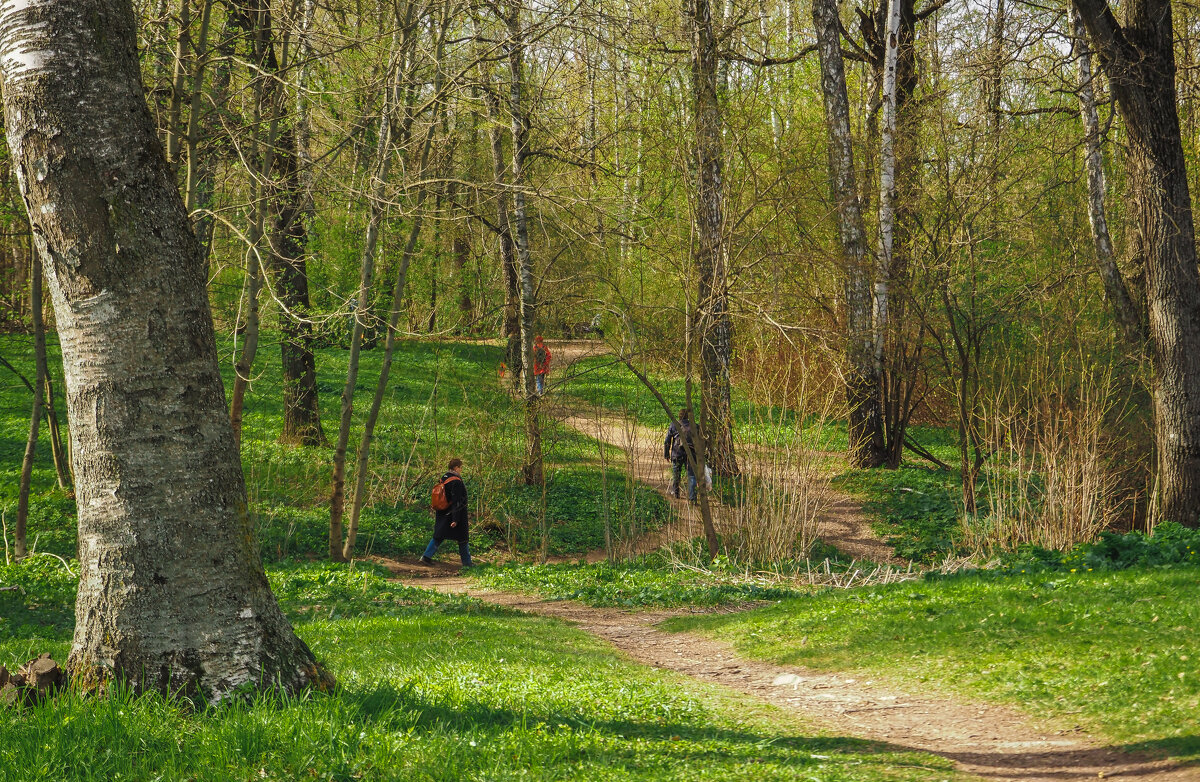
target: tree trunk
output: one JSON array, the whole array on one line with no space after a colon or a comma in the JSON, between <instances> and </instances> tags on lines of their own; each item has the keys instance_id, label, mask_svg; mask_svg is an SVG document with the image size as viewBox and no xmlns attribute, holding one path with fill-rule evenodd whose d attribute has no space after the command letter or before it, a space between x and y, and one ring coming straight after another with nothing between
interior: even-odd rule
<instances>
[{"instance_id":1,"label":"tree trunk","mask_svg":"<svg viewBox=\"0 0 1200 782\"><path fill-rule=\"evenodd\" d=\"M360 440L355 467L355 487L352 499L350 518L341 557L347 561L353 556L361 512L366 502L369 458L374 432L387 388L393 360L399 320L402 310L408 270L415 254L423 223L422 208L429 189L425 186L419 186L412 211L415 215L396 275L393 287L386 333L384 354L372 401ZM422 143L417 169L417 180L423 179L427 170L430 152L438 123L437 117L445 103L439 99L433 105L433 114ZM435 55L435 62L442 62L447 19L443 18ZM434 81L434 94L439 95L444 84L440 69Z\"/></svg>"},{"instance_id":2,"label":"tree trunk","mask_svg":"<svg viewBox=\"0 0 1200 782\"><path fill-rule=\"evenodd\" d=\"M913 98L918 83L915 38L918 19L913 0L881 0L873 12L859 11L860 28L879 90L878 108L883 115L883 130L879 134L880 159L879 232L874 301L876 368L880 375L882 429L886 467L897 468L902 460L907 426L916 405L914 397L919 380L923 335L919 325L910 324L906 315L911 294L910 253L911 235L916 226L916 204L921 192L920 108ZM868 154L875 134L870 132L868 142ZM933 11L923 11L921 18Z\"/></svg>"},{"instance_id":3,"label":"tree trunk","mask_svg":"<svg viewBox=\"0 0 1200 782\"><path fill-rule=\"evenodd\" d=\"M693 221L696 238L694 253L699 285L697 306L700 342L702 411L708 416L703 423L708 438L706 444L710 465L717 474L731 476L739 473L733 441L730 376L733 330L729 307L727 258L723 240L724 218L722 119L718 94L719 60L709 0L686 0L685 19L690 37L693 114L696 136L696 195Z\"/></svg>"},{"instance_id":4,"label":"tree trunk","mask_svg":"<svg viewBox=\"0 0 1200 782\"><path fill-rule=\"evenodd\" d=\"M64 445L59 424L56 406L56 398L50 372L48 368L45 377L45 401L44 406L49 428L50 441L58 485L60 489L69 491L73 483L72 472L70 465L69 454Z\"/></svg>"},{"instance_id":5,"label":"tree trunk","mask_svg":"<svg viewBox=\"0 0 1200 782\"><path fill-rule=\"evenodd\" d=\"M883 0L887 10L883 41L884 45L882 75L882 109L883 125L880 137L880 158L878 218L879 226L873 301L875 372L883 378L885 344L888 327L888 307L895 220L895 185L896 165L895 146L897 103L897 74L901 8L902 0Z\"/></svg>"},{"instance_id":6,"label":"tree trunk","mask_svg":"<svg viewBox=\"0 0 1200 782\"><path fill-rule=\"evenodd\" d=\"M41 260L34 254L31 259L30 288L30 310L32 314L35 348L35 378L33 384L33 398L29 431L20 474L17 515L14 533L14 551L17 561L27 556L27 523L32 474L43 409L45 383L47 372L45 357L45 333L43 320ZM22 177L25 172L19 172L17 176Z\"/></svg>"},{"instance_id":7,"label":"tree trunk","mask_svg":"<svg viewBox=\"0 0 1200 782\"><path fill-rule=\"evenodd\" d=\"M829 146L829 165L831 185L838 215L840 245L845 263L846 384L850 454L853 465L862 468L878 467L885 461L880 398L880 378L875 366L870 265L867 258L866 236L855 177L848 102L839 31L840 22L835 0L813 0L813 14L822 73L822 86Z\"/></svg>"},{"instance_id":8,"label":"tree trunk","mask_svg":"<svg viewBox=\"0 0 1200 782\"><path fill-rule=\"evenodd\" d=\"M0 50L8 136L53 299L63 354L77 482L80 574L74 641L68 665L84 688L119 678L137 689L201 693L217 702L245 687L298 688L332 683L281 613L270 591L259 556L238 453L226 410L200 248L159 144L140 82L133 9L129 0L50 0L0 6Z\"/></svg>"},{"instance_id":9,"label":"tree trunk","mask_svg":"<svg viewBox=\"0 0 1200 782\"><path fill-rule=\"evenodd\" d=\"M486 71L483 62L479 67L484 78L482 91L488 117L488 131L492 158L501 264L505 286L504 318L500 335L507 339L506 358L514 382L518 382L522 372L522 356L519 313L520 291L515 244L513 240L508 190L505 181L506 164L503 146L500 100L493 90L493 81Z\"/></svg>"},{"instance_id":10,"label":"tree trunk","mask_svg":"<svg viewBox=\"0 0 1200 782\"><path fill-rule=\"evenodd\" d=\"M509 35L506 45L510 74L510 96L509 105L512 129L512 184L513 190L512 231L520 284L519 314L521 346L521 378L525 411L526 451L523 473L526 485L541 485L544 479L541 440L539 397L536 392L533 355L537 304L527 226L525 190L525 177L529 124L523 105L525 43L519 4L514 3L506 20Z\"/></svg>"},{"instance_id":11,"label":"tree trunk","mask_svg":"<svg viewBox=\"0 0 1200 782\"><path fill-rule=\"evenodd\" d=\"M280 309L281 352L284 418L281 440L311 446L327 444L319 414L315 358L312 346L312 328L309 318L310 300L306 257L308 234L307 216L312 212L311 175L306 166L311 164L308 145L311 128L307 97L307 60L310 54L309 35L314 9L312 0L307 0L297 53L300 63L294 121L295 125L283 133L275 159L276 175L271 188L275 216L270 245L271 266L274 270ZM281 91L277 112L286 127L286 105Z\"/></svg>"},{"instance_id":12,"label":"tree trunk","mask_svg":"<svg viewBox=\"0 0 1200 782\"><path fill-rule=\"evenodd\" d=\"M328 551L331 561L344 561L343 523L345 508L346 455L348 448L353 411L354 392L357 385L361 345L364 329L370 316L370 301L373 285L378 237L386 206L386 184L390 172L394 123L403 71L400 53L400 31L398 26L392 40L392 55L393 78L384 91L383 110L377 142L375 166L372 178L368 224L360 262L360 277L354 308L346 383L342 391L338 438L335 445L330 506L330 522Z\"/></svg>"},{"instance_id":13,"label":"tree trunk","mask_svg":"<svg viewBox=\"0 0 1200 782\"><path fill-rule=\"evenodd\" d=\"M263 282L262 240L265 234L266 214L263 191L272 174L274 154L277 145L279 121L275 105L278 87L272 74L278 70L273 45L269 8L259 0L259 5L248 12L245 21L252 36L252 61L257 64L258 73L254 80L254 106L253 113L255 133L250 161L258 164L259 171L250 170L252 178L250 223L245 261L246 270L245 311L243 346L235 366L235 376L230 403L230 417L236 442L240 445L244 403L257 350L260 329L259 296ZM258 129L265 111L269 119L264 140Z\"/></svg>"},{"instance_id":14,"label":"tree trunk","mask_svg":"<svg viewBox=\"0 0 1200 782\"><path fill-rule=\"evenodd\" d=\"M1093 86L1095 75L1093 71L1084 23L1077 9L1071 6L1073 41L1078 64L1080 85L1078 94L1084 131L1084 160L1087 178L1088 198L1088 214L1096 255L1097 266L1106 296L1127 343L1132 346L1142 346L1147 335L1144 320L1132 298L1125 280L1120 272L1108 227L1104 202L1106 189L1099 118L1096 106Z\"/></svg>"},{"instance_id":15,"label":"tree trunk","mask_svg":"<svg viewBox=\"0 0 1200 782\"><path fill-rule=\"evenodd\" d=\"M1126 5L1126 25L1119 25L1105 0L1074 0L1101 58L1128 135L1128 160L1132 200L1133 226L1131 242L1135 256L1144 258L1150 335L1154 371L1155 426L1158 455L1158 518L1200 527L1200 393L1200 286L1192 208L1177 108L1172 11L1169 0L1136 0Z\"/></svg>"},{"instance_id":16,"label":"tree trunk","mask_svg":"<svg viewBox=\"0 0 1200 782\"><path fill-rule=\"evenodd\" d=\"M191 8L192 0L179 0L179 29L176 41L170 99L167 119L165 124L166 130L166 153L168 164L173 167L177 166L179 161L182 111L186 73L185 62L191 50Z\"/></svg>"}]
</instances>

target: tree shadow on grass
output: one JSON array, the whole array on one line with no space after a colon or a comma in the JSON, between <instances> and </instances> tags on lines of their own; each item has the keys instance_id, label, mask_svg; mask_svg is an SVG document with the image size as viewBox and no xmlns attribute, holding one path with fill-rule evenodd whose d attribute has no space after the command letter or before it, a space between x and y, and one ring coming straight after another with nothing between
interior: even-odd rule
<instances>
[{"instance_id":1,"label":"tree shadow on grass","mask_svg":"<svg viewBox=\"0 0 1200 782\"><path fill-rule=\"evenodd\" d=\"M432 731L445 730L474 735L481 733L503 734L512 731L547 733L585 732L622 743L604 745L604 756L635 760L647 754L647 743L657 744L656 753L687 758L689 762L737 763L756 762L793 766L817 766L842 755L861 763L861 756L879 756L878 765L900 762L894 755L903 754L903 765L945 770L947 763L924 751L894 744L842 736L810 736L784 732L772 733L672 720L643 720L595 717L584 708L519 711L476 701L450 705L422 695L409 688L382 685L373 688L340 690L339 696L355 714L368 721L389 721L400 715L406 727Z\"/></svg>"},{"instance_id":2,"label":"tree shadow on grass","mask_svg":"<svg viewBox=\"0 0 1200 782\"><path fill-rule=\"evenodd\" d=\"M1131 743L1121 747L1124 751L1134 753L1142 753L1156 757L1170 757L1188 766L1200 766L1200 734L1187 735L1162 738Z\"/></svg>"}]
</instances>

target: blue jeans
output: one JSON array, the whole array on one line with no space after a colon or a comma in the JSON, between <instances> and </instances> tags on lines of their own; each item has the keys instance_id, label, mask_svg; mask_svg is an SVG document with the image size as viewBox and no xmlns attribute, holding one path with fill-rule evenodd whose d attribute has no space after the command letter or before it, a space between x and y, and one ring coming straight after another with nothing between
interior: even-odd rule
<instances>
[{"instance_id":1,"label":"blue jeans","mask_svg":"<svg viewBox=\"0 0 1200 782\"><path fill-rule=\"evenodd\" d=\"M692 501L696 500L697 486L697 480L690 466L686 461L682 462L676 462L672 461L672 477L668 491L678 498L683 469L686 468L688 481L688 498Z\"/></svg>"},{"instance_id":2,"label":"blue jeans","mask_svg":"<svg viewBox=\"0 0 1200 782\"><path fill-rule=\"evenodd\" d=\"M473 564L471 558L467 540L459 540L458 545L461 561L463 566L470 566ZM432 559L436 553L440 545L444 539L433 538L429 543L423 555L426 558Z\"/></svg>"},{"instance_id":3,"label":"blue jeans","mask_svg":"<svg viewBox=\"0 0 1200 782\"><path fill-rule=\"evenodd\" d=\"M538 395L544 394L545 376L544 374L535 374L535 381L536 391Z\"/></svg>"}]
</instances>

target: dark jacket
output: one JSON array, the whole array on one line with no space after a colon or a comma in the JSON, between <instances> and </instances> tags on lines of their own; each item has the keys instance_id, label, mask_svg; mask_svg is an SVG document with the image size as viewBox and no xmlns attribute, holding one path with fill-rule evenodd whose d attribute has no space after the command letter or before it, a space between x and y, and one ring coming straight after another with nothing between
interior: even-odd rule
<instances>
[{"instance_id":1,"label":"dark jacket","mask_svg":"<svg viewBox=\"0 0 1200 782\"><path fill-rule=\"evenodd\" d=\"M441 481L445 481L449 478L455 478L445 483L445 494L450 506L445 510L435 512L434 539L439 540L451 539L458 540L468 540L468 525L467 494L464 483L455 473L447 472L442 476Z\"/></svg>"},{"instance_id":2,"label":"dark jacket","mask_svg":"<svg viewBox=\"0 0 1200 782\"><path fill-rule=\"evenodd\" d=\"M683 422L676 420L671 424L664 442L664 457L676 463L686 463L694 449L694 445L691 441L691 422Z\"/></svg>"}]
</instances>

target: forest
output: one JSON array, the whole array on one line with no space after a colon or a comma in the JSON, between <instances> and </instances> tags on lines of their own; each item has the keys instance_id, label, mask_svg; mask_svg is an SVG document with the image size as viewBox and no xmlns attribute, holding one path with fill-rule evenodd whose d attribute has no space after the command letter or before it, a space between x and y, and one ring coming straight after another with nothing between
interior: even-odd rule
<instances>
[{"instance_id":1,"label":"forest","mask_svg":"<svg viewBox=\"0 0 1200 782\"><path fill-rule=\"evenodd\" d=\"M1190 0L681 0L9 0L0 3L0 534L0 779L511 779L1048 780L1123 776L1198 779L1200 701L1200 275L1192 205L1200 184L1200 5Z\"/></svg>"}]
</instances>

